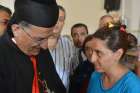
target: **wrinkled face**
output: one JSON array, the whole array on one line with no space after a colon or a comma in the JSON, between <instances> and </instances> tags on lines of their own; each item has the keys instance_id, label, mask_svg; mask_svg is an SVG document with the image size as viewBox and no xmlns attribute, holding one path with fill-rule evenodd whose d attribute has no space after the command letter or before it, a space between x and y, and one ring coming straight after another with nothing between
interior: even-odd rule
<instances>
[{"instance_id":1,"label":"wrinkled face","mask_svg":"<svg viewBox=\"0 0 140 93\"><path fill-rule=\"evenodd\" d=\"M56 48L59 38L60 37L51 36L49 37L47 43L48 41L48 46L46 46L50 49L52 49ZM46 49L46 48L45 47L45 49Z\"/></svg>"},{"instance_id":2,"label":"wrinkled face","mask_svg":"<svg viewBox=\"0 0 140 93\"><path fill-rule=\"evenodd\" d=\"M90 61L94 64L95 68L96 71L100 72L104 72L108 70L109 70L109 68L113 67L115 64L118 58L116 55L118 55L116 53L111 51L111 50L107 48L106 43L105 41L95 38L93 38L90 42L89 40L89 44L88 42L90 49L91 52L92 50L91 60Z\"/></svg>"},{"instance_id":3,"label":"wrinkled face","mask_svg":"<svg viewBox=\"0 0 140 93\"><path fill-rule=\"evenodd\" d=\"M105 17L99 21L99 28L101 28L107 25L107 23L112 23L113 21L114 20L110 17Z\"/></svg>"},{"instance_id":4,"label":"wrinkled face","mask_svg":"<svg viewBox=\"0 0 140 93\"><path fill-rule=\"evenodd\" d=\"M14 24L12 27L13 33L14 33L14 37L16 41L17 46L21 49L21 52L22 50L25 54L30 55L37 55L39 52L41 48L41 44L45 41L46 41L49 36L53 34L53 27L51 28L47 28L35 26L31 25L30 27L26 28L27 27L22 27L19 25Z\"/></svg>"},{"instance_id":5,"label":"wrinkled face","mask_svg":"<svg viewBox=\"0 0 140 93\"><path fill-rule=\"evenodd\" d=\"M81 48L83 45L83 43L88 34L86 29L84 28L86 27L75 27L77 28L73 28L72 32L72 36L74 44L76 47Z\"/></svg>"},{"instance_id":6,"label":"wrinkled face","mask_svg":"<svg viewBox=\"0 0 140 93\"><path fill-rule=\"evenodd\" d=\"M6 12L4 11L0 11L0 35L2 35L6 29L7 27L8 20L10 19L10 15Z\"/></svg>"}]
</instances>

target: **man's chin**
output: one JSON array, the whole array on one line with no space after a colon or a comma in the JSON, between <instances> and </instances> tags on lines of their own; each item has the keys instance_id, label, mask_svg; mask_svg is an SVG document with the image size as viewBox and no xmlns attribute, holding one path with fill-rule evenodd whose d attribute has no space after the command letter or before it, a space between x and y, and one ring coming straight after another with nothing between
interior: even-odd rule
<instances>
[{"instance_id":1,"label":"man's chin","mask_svg":"<svg viewBox=\"0 0 140 93\"><path fill-rule=\"evenodd\" d=\"M77 48L82 48L82 45L77 45Z\"/></svg>"},{"instance_id":2,"label":"man's chin","mask_svg":"<svg viewBox=\"0 0 140 93\"><path fill-rule=\"evenodd\" d=\"M33 50L28 54L31 55L35 56L39 54L40 50L41 49L35 49Z\"/></svg>"}]
</instances>

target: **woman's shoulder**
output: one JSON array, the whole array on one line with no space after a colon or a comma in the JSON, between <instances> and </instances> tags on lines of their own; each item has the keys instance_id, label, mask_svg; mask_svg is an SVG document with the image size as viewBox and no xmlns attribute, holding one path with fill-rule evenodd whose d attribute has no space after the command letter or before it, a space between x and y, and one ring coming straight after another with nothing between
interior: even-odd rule
<instances>
[{"instance_id":1,"label":"woman's shoulder","mask_svg":"<svg viewBox=\"0 0 140 93\"><path fill-rule=\"evenodd\" d=\"M129 71L126 76L127 80L133 83L140 83L140 79L136 74L131 71Z\"/></svg>"},{"instance_id":2,"label":"woman's shoulder","mask_svg":"<svg viewBox=\"0 0 140 93\"><path fill-rule=\"evenodd\" d=\"M94 71L91 76L92 79L99 79L102 75L102 73L95 71Z\"/></svg>"},{"instance_id":3,"label":"woman's shoulder","mask_svg":"<svg viewBox=\"0 0 140 93\"><path fill-rule=\"evenodd\" d=\"M131 70L127 75L125 80L125 84L126 88L125 86L126 90L127 91L129 91L125 93L140 93L140 79L137 75L136 77L136 73L135 75Z\"/></svg>"}]
</instances>

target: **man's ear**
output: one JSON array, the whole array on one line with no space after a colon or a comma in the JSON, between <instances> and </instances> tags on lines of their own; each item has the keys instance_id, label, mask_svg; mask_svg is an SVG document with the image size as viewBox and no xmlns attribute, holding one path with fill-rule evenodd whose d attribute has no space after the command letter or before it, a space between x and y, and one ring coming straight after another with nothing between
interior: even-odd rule
<instances>
[{"instance_id":1,"label":"man's ear","mask_svg":"<svg viewBox=\"0 0 140 93\"><path fill-rule=\"evenodd\" d=\"M13 24L11 27L14 35L15 37L18 31L19 33L20 28L21 27L17 24Z\"/></svg>"}]
</instances>

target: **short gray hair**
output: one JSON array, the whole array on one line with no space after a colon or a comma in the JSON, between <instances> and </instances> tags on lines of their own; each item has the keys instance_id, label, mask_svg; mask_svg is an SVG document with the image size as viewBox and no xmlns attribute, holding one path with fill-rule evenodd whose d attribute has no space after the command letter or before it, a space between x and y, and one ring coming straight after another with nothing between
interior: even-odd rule
<instances>
[{"instance_id":1,"label":"short gray hair","mask_svg":"<svg viewBox=\"0 0 140 93\"><path fill-rule=\"evenodd\" d=\"M22 27L26 28L30 28L31 27L31 23L30 25L29 23L25 21L21 21L20 23L19 21L19 25Z\"/></svg>"}]
</instances>

